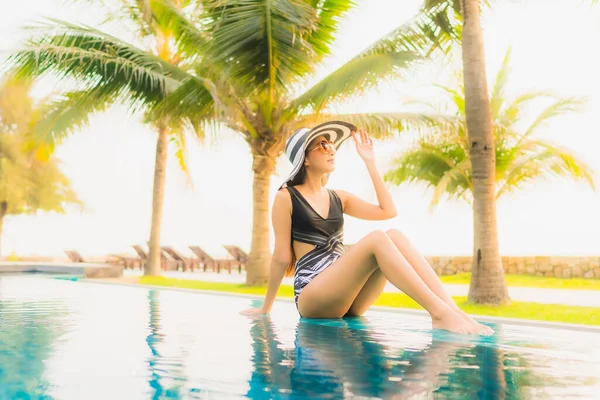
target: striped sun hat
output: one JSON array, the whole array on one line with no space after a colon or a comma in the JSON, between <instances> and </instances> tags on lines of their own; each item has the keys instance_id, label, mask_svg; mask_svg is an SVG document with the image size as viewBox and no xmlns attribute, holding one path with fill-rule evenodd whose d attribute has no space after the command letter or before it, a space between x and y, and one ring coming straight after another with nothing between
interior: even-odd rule
<instances>
[{"instance_id":1,"label":"striped sun hat","mask_svg":"<svg viewBox=\"0 0 600 400\"><path fill-rule=\"evenodd\" d=\"M288 177L281 186L280 189L284 187L296 176L304 162L306 148L313 139L320 136L326 136L329 141L333 142L337 151L342 142L351 136L352 132L358 130L355 125L341 121L330 121L319 125L311 129L307 128L302 128L298 130L287 140L286 145L285 152L288 159L293 165L292 171Z\"/></svg>"}]
</instances>

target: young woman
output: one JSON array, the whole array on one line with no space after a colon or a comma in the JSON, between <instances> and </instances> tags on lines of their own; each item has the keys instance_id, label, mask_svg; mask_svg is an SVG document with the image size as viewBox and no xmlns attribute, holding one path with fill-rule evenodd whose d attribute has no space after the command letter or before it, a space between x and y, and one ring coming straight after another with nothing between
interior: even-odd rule
<instances>
[{"instance_id":1,"label":"young woman","mask_svg":"<svg viewBox=\"0 0 600 400\"><path fill-rule=\"evenodd\" d=\"M446 293L440 280L425 259L399 230L375 231L368 234L345 252L342 244L343 234L343 214L366 220L383 220L395 217L397 213L391 196L376 166L372 140L367 133L351 124L334 120L310 129L302 129L294 133L286 142L286 155L295 168L275 196L272 212L272 220L275 236L275 243L266 298L262 307L243 311L244 316L269 313L284 275L293 275L296 307L303 318L335 318L362 315L380 295L387 280L415 300L430 313L433 328L459 333L490 334L492 329L478 323L459 309L451 297ZM345 191L325 189L328 175L335 170L336 150L349 136L353 137L357 152L365 164L373 183L379 204L371 204Z\"/></svg>"}]
</instances>

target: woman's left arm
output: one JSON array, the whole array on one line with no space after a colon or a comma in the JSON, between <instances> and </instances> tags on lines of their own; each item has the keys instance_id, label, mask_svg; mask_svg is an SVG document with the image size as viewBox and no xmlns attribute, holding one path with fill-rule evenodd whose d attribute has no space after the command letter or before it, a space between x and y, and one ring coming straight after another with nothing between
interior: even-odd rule
<instances>
[{"instance_id":1,"label":"woman's left arm","mask_svg":"<svg viewBox=\"0 0 600 400\"><path fill-rule=\"evenodd\" d=\"M377 205L365 201L354 195L344 191L336 191L339 195L344 207L344 212L349 215L360 219L371 220L382 220L394 218L397 214L396 208L391 195L385 184L383 179L376 166L372 140L367 133L360 129L359 133L353 133L353 137L358 154L364 161L374 186L378 202Z\"/></svg>"}]
</instances>

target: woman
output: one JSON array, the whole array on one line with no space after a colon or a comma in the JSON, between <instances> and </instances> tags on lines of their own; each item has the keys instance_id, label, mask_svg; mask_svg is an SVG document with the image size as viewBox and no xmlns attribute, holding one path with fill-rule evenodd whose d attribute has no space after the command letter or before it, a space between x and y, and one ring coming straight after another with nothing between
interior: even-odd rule
<instances>
[{"instance_id":1,"label":"woman","mask_svg":"<svg viewBox=\"0 0 600 400\"><path fill-rule=\"evenodd\" d=\"M445 292L440 280L426 261L399 230L393 229L386 232L374 231L363 238L345 252L342 244L343 230L343 214L366 220L383 220L395 217L397 213L391 196L376 166L372 140L367 133L346 122L331 121L310 129L302 129L294 133L286 142L286 155L295 168L275 196L272 212L272 220L275 236L275 247L271 264L269 282L263 307L243 311L244 316L269 313L284 275L294 274L295 303L301 316L309 318L336 318L361 315L369 308L382 292L385 284L389 281L420 304L431 315L433 328L459 333L490 334L492 329L478 323L461 311L451 297ZM328 176L335 168L336 150L349 136L353 137L357 152L365 164L373 183L379 204L371 204L343 190L329 190L324 187Z\"/></svg>"}]
</instances>

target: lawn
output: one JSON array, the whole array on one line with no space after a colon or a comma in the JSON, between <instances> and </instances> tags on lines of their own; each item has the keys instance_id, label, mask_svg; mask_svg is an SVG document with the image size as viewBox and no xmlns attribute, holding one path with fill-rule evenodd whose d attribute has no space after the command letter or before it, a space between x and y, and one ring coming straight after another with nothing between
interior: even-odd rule
<instances>
[{"instance_id":1,"label":"lawn","mask_svg":"<svg viewBox=\"0 0 600 400\"><path fill-rule=\"evenodd\" d=\"M553 305L525 302L514 302L506 306L492 306L468 304L465 297L453 297L460 308L471 315L494 316L535 320L600 326L600 308L575 306ZM155 286L183 288L258 295L264 295L267 287L252 287L242 284L231 284L159 277L141 277L138 283ZM419 305L406 295L398 293L383 293L374 305L381 306L415 309L422 309ZM278 296L293 298L293 287L286 285L281 285Z\"/></svg>"},{"instance_id":2,"label":"lawn","mask_svg":"<svg viewBox=\"0 0 600 400\"><path fill-rule=\"evenodd\" d=\"M508 286L519 287L544 288L557 289L588 290L600 290L600 279L570 278L559 278L538 276L507 274L505 278ZM455 275L443 276L439 277L444 283L451 284L469 284L471 276L469 272Z\"/></svg>"}]
</instances>

